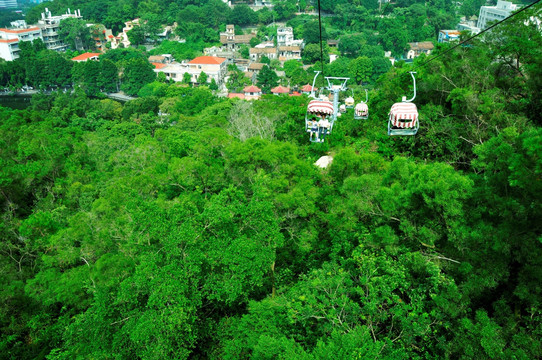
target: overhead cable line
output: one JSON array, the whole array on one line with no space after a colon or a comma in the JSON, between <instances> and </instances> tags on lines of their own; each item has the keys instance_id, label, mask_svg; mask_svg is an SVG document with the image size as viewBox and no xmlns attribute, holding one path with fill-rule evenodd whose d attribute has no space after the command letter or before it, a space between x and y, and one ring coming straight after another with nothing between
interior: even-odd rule
<instances>
[{"instance_id":1,"label":"overhead cable line","mask_svg":"<svg viewBox=\"0 0 542 360\"><path fill-rule=\"evenodd\" d=\"M467 39L462 41L450 48L419 65L416 66L413 70L417 69L424 66L434 60L442 56L460 46L481 35L495 27L510 19L540 2L541 0L537 0L537 1L525 7L514 13L508 17L495 23L489 27L477 34L472 36Z\"/></svg>"},{"instance_id":2,"label":"overhead cable line","mask_svg":"<svg viewBox=\"0 0 542 360\"><path fill-rule=\"evenodd\" d=\"M321 9L320 0L318 0L318 12L319 26L320 54L321 65L322 71L322 75L325 80L324 64L323 53L323 47L322 40L323 42L322 35L322 26L321 13Z\"/></svg>"}]
</instances>

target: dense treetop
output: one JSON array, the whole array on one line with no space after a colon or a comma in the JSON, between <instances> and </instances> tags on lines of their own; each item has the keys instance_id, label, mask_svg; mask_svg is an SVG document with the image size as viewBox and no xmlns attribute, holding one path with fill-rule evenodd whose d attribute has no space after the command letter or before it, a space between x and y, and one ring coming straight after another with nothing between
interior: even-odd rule
<instances>
[{"instance_id":1,"label":"dense treetop","mask_svg":"<svg viewBox=\"0 0 542 360\"><path fill-rule=\"evenodd\" d=\"M308 97L266 96L254 103L218 97L207 86L191 87L142 78L151 73L142 65L147 55L136 49L121 49L105 54L99 63L74 64L44 50L39 42L22 47L23 57L3 73L2 82L15 77L49 86L61 86L68 80L81 85L74 93L35 94L27 110L0 109L0 354L6 359L190 359L347 359L354 358L427 359L533 359L542 357L542 298L540 282L542 270L542 159L541 99L542 35L524 13L485 37L446 53L447 45L437 46L439 57L424 66L425 57L383 69L369 95L370 118L355 121L351 109L340 118L324 144L310 144L303 123ZM421 129L415 137L387 137L386 124L389 107L411 91L408 71L416 68ZM329 74L355 73L354 96L359 101L366 96L360 83L373 76L376 65L370 56L382 50L376 47L325 66ZM124 104L94 97L102 89L119 85L108 81L102 74L123 72L122 87L141 96ZM312 164L325 153L335 157L329 169L321 170ZM163 8L166 2L129 2L136 10L143 6ZM298 63L283 66L290 76L301 76ZM268 71L261 80L266 86L274 80ZM351 2L341 1L325 5L346 6ZM234 86L243 86L239 76Z\"/></svg>"}]
</instances>

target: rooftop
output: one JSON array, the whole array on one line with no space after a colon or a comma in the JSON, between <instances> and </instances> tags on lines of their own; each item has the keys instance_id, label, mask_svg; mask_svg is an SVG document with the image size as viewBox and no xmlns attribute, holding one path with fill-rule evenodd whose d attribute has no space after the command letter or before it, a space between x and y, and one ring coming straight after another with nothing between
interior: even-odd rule
<instances>
[{"instance_id":1,"label":"rooftop","mask_svg":"<svg viewBox=\"0 0 542 360\"><path fill-rule=\"evenodd\" d=\"M14 29L0 28L0 32L10 33L14 33L16 34L28 32L34 31L38 31L41 29L38 27L30 27L32 28L20 29Z\"/></svg>"},{"instance_id":2,"label":"rooftop","mask_svg":"<svg viewBox=\"0 0 542 360\"><path fill-rule=\"evenodd\" d=\"M234 98L245 99L245 95L242 93L229 93L228 96L228 98Z\"/></svg>"},{"instance_id":3,"label":"rooftop","mask_svg":"<svg viewBox=\"0 0 542 360\"><path fill-rule=\"evenodd\" d=\"M85 53L70 59L73 61L86 61L93 58L99 57L102 54L98 53Z\"/></svg>"},{"instance_id":4,"label":"rooftop","mask_svg":"<svg viewBox=\"0 0 542 360\"><path fill-rule=\"evenodd\" d=\"M155 68L156 69L162 69L166 67L167 66L169 65L161 63L155 62L151 62L151 63Z\"/></svg>"},{"instance_id":5,"label":"rooftop","mask_svg":"<svg viewBox=\"0 0 542 360\"><path fill-rule=\"evenodd\" d=\"M218 65L223 63L227 59L218 57L210 56L200 56L188 62L190 64L205 64Z\"/></svg>"},{"instance_id":6,"label":"rooftop","mask_svg":"<svg viewBox=\"0 0 542 360\"><path fill-rule=\"evenodd\" d=\"M249 70L261 70L265 65L266 64L260 63L251 63L248 67Z\"/></svg>"},{"instance_id":7,"label":"rooftop","mask_svg":"<svg viewBox=\"0 0 542 360\"><path fill-rule=\"evenodd\" d=\"M250 92L254 93L263 91L258 87L254 85L252 85L244 88L243 90L245 93Z\"/></svg>"},{"instance_id":8,"label":"rooftop","mask_svg":"<svg viewBox=\"0 0 542 360\"><path fill-rule=\"evenodd\" d=\"M289 93L290 89L288 87L278 86L272 89L271 88L271 92L277 94L285 93Z\"/></svg>"},{"instance_id":9,"label":"rooftop","mask_svg":"<svg viewBox=\"0 0 542 360\"><path fill-rule=\"evenodd\" d=\"M408 43L412 51L413 50L432 50L434 47L433 43L430 41L425 41L423 42L418 42Z\"/></svg>"}]
</instances>

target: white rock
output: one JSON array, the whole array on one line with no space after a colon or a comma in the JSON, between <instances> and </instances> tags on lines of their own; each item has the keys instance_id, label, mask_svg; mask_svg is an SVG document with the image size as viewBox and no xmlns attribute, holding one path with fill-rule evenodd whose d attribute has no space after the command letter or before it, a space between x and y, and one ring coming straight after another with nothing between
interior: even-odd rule
<instances>
[{"instance_id":1,"label":"white rock","mask_svg":"<svg viewBox=\"0 0 542 360\"><path fill-rule=\"evenodd\" d=\"M315 163L315 165L321 168L326 168L330 165L333 160L333 157L329 156L322 156L322 157L318 159Z\"/></svg>"}]
</instances>

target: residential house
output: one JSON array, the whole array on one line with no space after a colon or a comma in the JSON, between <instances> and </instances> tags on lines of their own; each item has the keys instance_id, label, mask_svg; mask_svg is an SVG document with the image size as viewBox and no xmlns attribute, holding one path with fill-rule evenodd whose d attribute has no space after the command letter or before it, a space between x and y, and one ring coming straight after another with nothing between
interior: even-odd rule
<instances>
[{"instance_id":1,"label":"residential house","mask_svg":"<svg viewBox=\"0 0 542 360\"><path fill-rule=\"evenodd\" d=\"M248 66L247 70L249 73L257 75L262 69L266 64L260 63L252 63Z\"/></svg>"},{"instance_id":2,"label":"residential house","mask_svg":"<svg viewBox=\"0 0 542 360\"><path fill-rule=\"evenodd\" d=\"M122 43L124 47L129 47L131 43L128 37L127 33L135 27L140 26L140 22L139 17L135 19L130 21L128 21L124 23L125 25L121 33L119 33L118 37L118 41L112 41L111 46L112 49L119 47L121 43Z\"/></svg>"},{"instance_id":3,"label":"residential house","mask_svg":"<svg viewBox=\"0 0 542 360\"><path fill-rule=\"evenodd\" d=\"M277 59L277 49L273 47L267 47L265 48L250 48L249 51L250 59L254 62L260 62L261 58L265 56L271 60L273 59Z\"/></svg>"},{"instance_id":4,"label":"residential house","mask_svg":"<svg viewBox=\"0 0 542 360\"><path fill-rule=\"evenodd\" d=\"M311 94L311 93L313 89L312 85L308 84L305 84L301 89L302 93L307 95ZM314 89L314 91L316 91L318 90L315 86Z\"/></svg>"},{"instance_id":5,"label":"residential house","mask_svg":"<svg viewBox=\"0 0 542 360\"><path fill-rule=\"evenodd\" d=\"M288 87L281 86L280 85L276 87L272 89L271 88L271 93L276 94L274 95L287 94L291 91L290 90Z\"/></svg>"},{"instance_id":6,"label":"residential house","mask_svg":"<svg viewBox=\"0 0 542 360\"><path fill-rule=\"evenodd\" d=\"M206 48L204 50L204 55L209 56L220 57L225 58L229 61L227 62L230 63L234 62L236 55L235 51L231 50L228 50L228 49L221 46L220 47L216 46L212 46L214 47Z\"/></svg>"},{"instance_id":7,"label":"residential house","mask_svg":"<svg viewBox=\"0 0 542 360\"><path fill-rule=\"evenodd\" d=\"M148 58L148 61L152 63L156 63L167 64L172 63L173 59L171 54L164 54L160 55L153 55Z\"/></svg>"},{"instance_id":8,"label":"residential house","mask_svg":"<svg viewBox=\"0 0 542 360\"><path fill-rule=\"evenodd\" d=\"M244 98L247 100L258 100L261 98L262 94L262 90L258 87L254 85L250 85L252 86L248 86L243 89L244 94Z\"/></svg>"},{"instance_id":9,"label":"residential house","mask_svg":"<svg viewBox=\"0 0 542 360\"><path fill-rule=\"evenodd\" d=\"M191 74L193 83L197 83L197 78L200 76L201 72L205 72L208 76L208 81L209 83L214 79L218 85L222 84L226 75L227 69L227 62L225 58L206 56L200 56L188 62L188 72Z\"/></svg>"},{"instance_id":10,"label":"residential house","mask_svg":"<svg viewBox=\"0 0 542 360\"><path fill-rule=\"evenodd\" d=\"M249 59L243 59L237 58L232 61L233 64L236 65L237 68L242 71L247 71L248 67L251 62Z\"/></svg>"},{"instance_id":11,"label":"residential house","mask_svg":"<svg viewBox=\"0 0 542 360\"><path fill-rule=\"evenodd\" d=\"M338 48L338 46L339 40L331 39L329 40L327 40L327 45L331 48Z\"/></svg>"},{"instance_id":12,"label":"residential house","mask_svg":"<svg viewBox=\"0 0 542 360\"><path fill-rule=\"evenodd\" d=\"M43 39L41 29L35 26L29 27L26 26L26 22L22 21L12 22L13 29L0 28L0 58L10 61L17 59L19 56L19 42L26 41L31 41L37 39Z\"/></svg>"},{"instance_id":13,"label":"residential house","mask_svg":"<svg viewBox=\"0 0 542 360\"><path fill-rule=\"evenodd\" d=\"M406 55L406 59L412 59L419 56L419 55L423 53L428 55L433 51L434 47L433 43L429 41L426 41L422 42L418 42L408 43L409 47L409 49Z\"/></svg>"},{"instance_id":14,"label":"residential house","mask_svg":"<svg viewBox=\"0 0 542 360\"><path fill-rule=\"evenodd\" d=\"M438 36L438 42L441 43L451 42L460 40L460 31L456 30L440 30Z\"/></svg>"},{"instance_id":15,"label":"residential house","mask_svg":"<svg viewBox=\"0 0 542 360\"><path fill-rule=\"evenodd\" d=\"M288 60L301 60L301 48L298 46L279 46L278 51L279 59L282 63Z\"/></svg>"}]
</instances>

